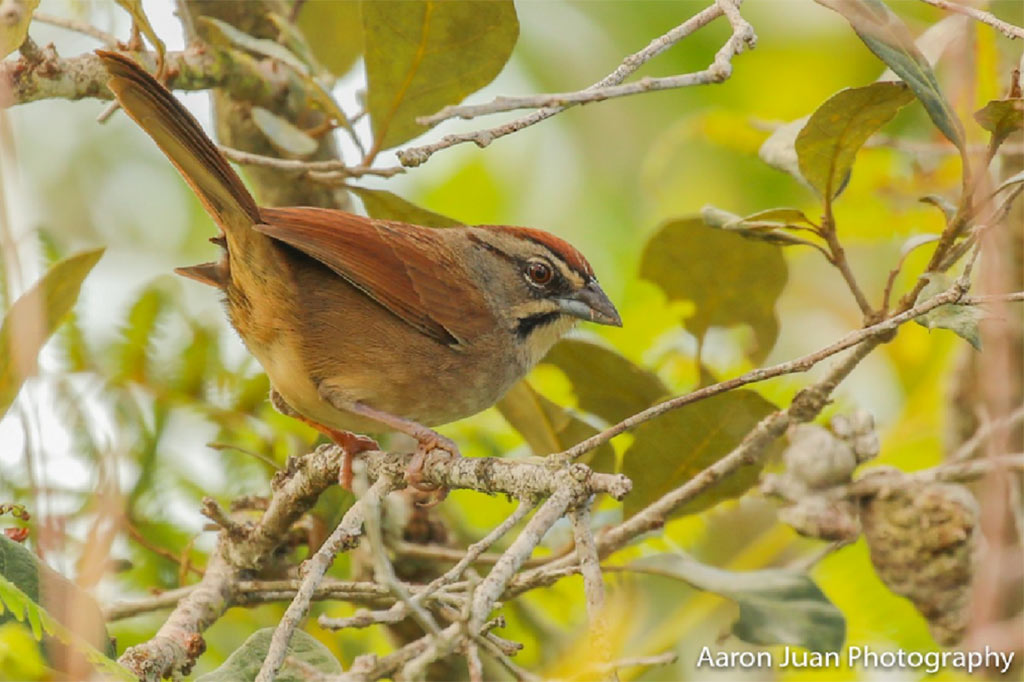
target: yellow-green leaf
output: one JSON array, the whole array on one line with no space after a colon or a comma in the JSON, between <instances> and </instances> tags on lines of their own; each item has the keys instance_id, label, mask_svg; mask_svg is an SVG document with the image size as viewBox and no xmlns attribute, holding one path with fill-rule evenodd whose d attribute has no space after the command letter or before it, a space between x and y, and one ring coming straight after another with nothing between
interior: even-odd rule
<instances>
[{"instance_id":1,"label":"yellow-green leaf","mask_svg":"<svg viewBox=\"0 0 1024 682\"><path fill-rule=\"evenodd\" d=\"M648 242L641 261L641 276L659 286L670 300L689 300L695 304L696 311L685 323L687 329L701 338L710 326L731 326L744 323L750 325L755 335L756 346L749 353L757 362L765 357L775 342L778 332L775 303L787 280L787 267L779 248L772 244L748 240L737 234L705 225L699 217L670 222L662 226Z\"/></svg>"},{"instance_id":2,"label":"yellow-green leaf","mask_svg":"<svg viewBox=\"0 0 1024 682\"><path fill-rule=\"evenodd\" d=\"M868 48L909 86L921 101L933 122L946 137L960 149L964 149L964 135L961 123L943 94L929 63L916 45L906 25L880 0L816 0L821 4L841 14L850 24Z\"/></svg>"},{"instance_id":3,"label":"yellow-green leaf","mask_svg":"<svg viewBox=\"0 0 1024 682\"><path fill-rule=\"evenodd\" d=\"M311 0L303 3L298 18L298 27L302 32L316 59L332 74L339 77L347 72L361 53L363 48L362 22L360 14L360 3L353 0L341 1L319 0Z\"/></svg>"},{"instance_id":4,"label":"yellow-green leaf","mask_svg":"<svg viewBox=\"0 0 1024 682\"><path fill-rule=\"evenodd\" d=\"M831 199L838 195L851 168L857 151L872 134L893 118L900 109L913 100L913 94L903 82L877 82L864 87L844 89L832 96L813 113L796 138L795 146L801 174L823 198Z\"/></svg>"},{"instance_id":5,"label":"yellow-green leaf","mask_svg":"<svg viewBox=\"0 0 1024 682\"><path fill-rule=\"evenodd\" d=\"M137 27L156 50L162 63L166 48L163 42L156 33L143 9L141 0L116 0L117 3L130 14Z\"/></svg>"},{"instance_id":6,"label":"yellow-green leaf","mask_svg":"<svg viewBox=\"0 0 1024 682\"><path fill-rule=\"evenodd\" d=\"M616 423L650 406L668 394L669 390L656 375L636 365L616 352L597 344L577 339L564 339L553 347L543 361L559 368L571 382L581 410L600 417L610 423Z\"/></svg>"},{"instance_id":7,"label":"yellow-green leaf","mask_svg":"<svg viewBox=\"0 0 1024 682\"><path fill-rule=\"evenodd\" d=\"M574 415L568 410L554 403L535 391L524 379L514 385L497 404L497 408L513 428L521 434L535 455L541 456L562 451L595 434L597 430ZM612 472L615 467L614 450L606 443L580 459L597 471Z\"/></svg>"},{"instance_id":8,"label":"yellow-green leaf","mask_svg":"<svg viewBox=\"0 0 1024 682\"><path fill-rule=\"evenodd\" d=\"M775 411L776 407L755 392L747 390L734 390L686 406L643 424L634 431L635 443L624 453L622 472L633 481L633 490L625 501L624 514L628 517L685 482L730 452L762 418ZM744 467L709 488L676 511L677 515L696 513L727 499L740 496L757 481L762 466L758 464Z\"/></svg>"},{"instance_id":9,"label":"yellow-green leaf","mask_svg":"<svg viewBox=\"0 0 1024 682\"><path fill-rule=\"evenodd\" d=\"M434 113L445 106L460 102L468 95L491 82L503 68L518 38L519 25L514 6L510 0L398 0L388 1L364 0L361 5L364 34L367 81L367 105L374 133L374 150L387 149L422 134L427 128L416 123L416 118Z\"/></svg>"},{"instance_id":10,"label":"yellow-green leaf","mask_svg":"<svg viewBox=\"0 0 1024 682\"><path fill-rule=\"evenodd\" d=\"M0 24L0 60L19 48L27 36L33 13L38 5L40 0L25 0L19 3L6 3L9 14Z\"/></svg>"},{"instance_id":11,"label":"yellow-green leaf","mask_svg":"<svg viewBox=\"0 0 1024 682\"><path fill-rule=\"evenodd\" d=\"M359 197L363 204L367 214L371 217L386 220L392 220L430 227L443 228L462 225L462 223L443 215L428 210L414 204L386 190L376 190L353 186L349 189Z\"/></svg>"},{"instance_id":12,"label":"yellow-green leaf","mask_svg":"<svg viewBox=\"0 0 1024 682\"><path fill-rule=\"evenodd\" d=\"M43 346L78 299L81 284L103 253L103 248L80 253L55 263L38 282L15 301L0 325L0 418L4 415L16 396L26 378L33 376L37 370L37 356Z\"/></svg>"}]
</instances>

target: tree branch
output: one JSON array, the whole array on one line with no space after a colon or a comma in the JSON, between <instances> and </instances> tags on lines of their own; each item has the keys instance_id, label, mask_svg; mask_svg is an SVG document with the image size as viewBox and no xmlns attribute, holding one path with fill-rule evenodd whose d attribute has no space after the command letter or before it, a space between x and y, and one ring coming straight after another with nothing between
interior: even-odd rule
<instances>
[{"instance_id":1,"label":"tree branch","mask_svg":"<svg viewBox=\"0 0 1024 682\"><path fill-rule=\"evenodd\" d=\"M520 97L500 97L487 104L446 107L435 114L418 119L420 124L431 125L455 117L467 119L482 115L532 107L538 110L498 127L466 133L447 135L436 143L399 150L396 155L404 166L413 167L424 163L435 152L461 143L472 142L482 148L499 138L535 124L576 105L646 92L722 82L732 74L731 59L746 47L754 48L757 38L751 25L740 16L738 8L742 0L715 0L713 4L649 44L644 49L625 58L616 70L584 90L573 92ZM629 84L621 83L648 61L723 14L733 27L732 35L718 52L713 62L707 69L689 74L659 78L644 78Z\"/></svg>"},{"instance_id":2,"label":"tree branch","mask_svg":"<svg viewBox=\"0 0 1024 682\"><path fill-rule=\"evenodd\" d=\"M999 19L992 14L976 8L944 0L922 0L923 2L944 10L964 15L991 26L1009 38L1014 39L1024 39L1024 29Z\"/></svg>"}]
</instances>

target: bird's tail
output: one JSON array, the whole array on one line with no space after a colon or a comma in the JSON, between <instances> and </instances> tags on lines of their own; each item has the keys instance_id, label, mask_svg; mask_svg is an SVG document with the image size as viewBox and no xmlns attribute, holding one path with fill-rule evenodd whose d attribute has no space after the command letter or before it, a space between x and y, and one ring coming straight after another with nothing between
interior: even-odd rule
<instances>
[{"instance_id":1,"label":"bird's tail","mask_svg":"<svg viewBox=\"0 0 1024 682\"><path fill-rule=\"evenodd\" d=\"M233 242L243 246L250 240L262 238L250 227L261 221L259 208L240 178L188 110L159 82L131 59L118 53L98 50L97 54L112 77L108 84L125 111L160 147L194 191L208 212L228 239L229 249ZM224 282L209 281L227 274L216 275L208 265L180 269L183 274L220 287Z\"/></svg>"}]
</instances>

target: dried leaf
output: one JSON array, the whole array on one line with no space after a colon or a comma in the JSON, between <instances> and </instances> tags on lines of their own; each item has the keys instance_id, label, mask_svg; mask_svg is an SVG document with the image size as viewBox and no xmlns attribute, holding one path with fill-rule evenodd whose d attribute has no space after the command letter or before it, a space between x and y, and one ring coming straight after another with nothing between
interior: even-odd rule
<instances>
[{"instance_id":1,"label":"dried leaf","mask_svg":"<svg viewBox=\"0 0 1024 682\"><path fill-rule=\"evenodd\" d=\"M813 113L794 141L801 174L822 198L831 199L839 194L852 167L856 153L870 136L894 117L901 108L913 100L913 95L904 83L878 82L864 87L844 89L832 96Z\"/></svg>"},{"instance_id":2,"label":"dried leaf","mask_svg":"<svg viewBox=\"0 0 1024 682\"><path fill-rule=\"evenodd\" d=\"M361 3L367 79L367 105L373 128L375 150L391 148L424 132L427 128L416 123L416 117L432 114L447 105L455 104L492 81L503 68L518 38L519 26L514 6L510 0L395 1L379 2L370 0Z\"/></svg>"}]
</instances>

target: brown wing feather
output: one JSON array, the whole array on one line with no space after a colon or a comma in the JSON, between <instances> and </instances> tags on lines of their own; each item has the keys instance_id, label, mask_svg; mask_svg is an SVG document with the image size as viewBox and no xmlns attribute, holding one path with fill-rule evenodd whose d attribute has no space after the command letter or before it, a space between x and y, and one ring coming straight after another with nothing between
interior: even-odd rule
<instances>
[{"instance_id":1,"label":"brown wing feather","mask_svg":"<svg viewBox=\"0 0 1024 682\"><path fill-rule=\"evenodd\" d=\"M416 329L443 344L456 346L493 328L494 320L478 313L466 314L466 310L479 311L488 309L479 291L452 287L452 281L463 281L465 277L457 261L436 230L397 222L375 220L336 210L309 208L262 208L264 224L257 225L255 229L295 248L323 263Z\"/></svg>"}]
</instances>

